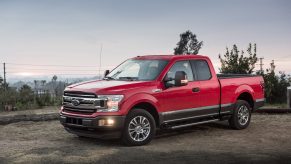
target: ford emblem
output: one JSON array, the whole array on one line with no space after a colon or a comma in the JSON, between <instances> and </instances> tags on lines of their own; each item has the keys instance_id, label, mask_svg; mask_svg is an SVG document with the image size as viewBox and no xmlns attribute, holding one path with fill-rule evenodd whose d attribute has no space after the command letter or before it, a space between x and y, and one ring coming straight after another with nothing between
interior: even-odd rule
<instances>
[{"instance_id":1,"label":"ford emblem","mask_svg":"<svg viewBox=\"0 0 291 164\"><path fill-rule=\"evenodd\" d=\"M76 106L80 105L80 101L75 99L74 99L71 101L72 105Z\"/></svg>"}]
</instances>

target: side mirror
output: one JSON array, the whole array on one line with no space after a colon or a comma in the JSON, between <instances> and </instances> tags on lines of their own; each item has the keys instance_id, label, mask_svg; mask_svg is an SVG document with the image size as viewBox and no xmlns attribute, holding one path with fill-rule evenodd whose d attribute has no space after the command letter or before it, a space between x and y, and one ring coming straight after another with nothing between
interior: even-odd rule
<instances>
[{"instance_id":1,"label":"side mirror","mask_svg":"<svg viewBox=\"0 0 291 164\"><path fill-rule=\"evenodd\" d=\"M170 78L166 76L164 80L162 81L167 82L175 80L172 78Z\"/></svg>"},{"instance_id":2,"label":"side mirror","mask_svg":"<svg viewBox=\"0 0 291 164\"><path fill-rule=\"evenodd\" d=\"M105 70L104 75L105 78L110 72L109 70Z\"/></svg>"},{"instance_id":3,"label":"side mirror","mask_svg":"<svg viewBox=\"0 0 291 164\"><path fill-rule=\"evenodd\" d=\"M186 86L188 83L187 74L183 71L177 71L175 74L175 80L174 78L175 82L175 86Z\"/></svg>"}]
</instances>

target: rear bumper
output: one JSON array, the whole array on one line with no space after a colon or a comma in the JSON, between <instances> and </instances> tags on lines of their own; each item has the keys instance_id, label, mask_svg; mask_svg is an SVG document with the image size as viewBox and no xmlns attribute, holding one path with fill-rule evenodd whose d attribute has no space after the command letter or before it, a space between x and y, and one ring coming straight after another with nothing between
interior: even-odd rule
<instances>
[{"instance_id":1,"label":"rear bumper","mask_svg":"<svg viewBox=\"0 0 291 164\"><path fill-rule=\"evenodd\" d=\"M68 132L78 135L78 136L82 136L94 138L103 138L101 139L117 138L121 137L121 133L124 126L125 116L100 116L93 118L78 117L74 116L60 114L60 121L61 123L65 128ZM113 120L115 124L108 126L110 125L104 125L100 126L99 124L99 120L109 120L107 119Z\"/></svg>"},{"instance_id":2,"label":"rear bumper","mask_svg":"<svg viewBox=\"0 0 291 164\"><path fill-rule=\"evenodd\" d=\"M254 110L253 108L254 111L263 106L264 106L265 100L266 99L257 99L254 103Z\"/></svg>"}]
</instances>

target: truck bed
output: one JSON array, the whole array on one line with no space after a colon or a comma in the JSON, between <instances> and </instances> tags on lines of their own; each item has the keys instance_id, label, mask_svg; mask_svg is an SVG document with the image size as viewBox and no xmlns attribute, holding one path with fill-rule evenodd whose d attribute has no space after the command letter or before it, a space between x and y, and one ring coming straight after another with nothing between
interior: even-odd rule
<instances>
[{"instance_id":1,"label":"truck bed","mask_svg":"<svg viewBox=\"0 0 291 164\"><path fill-rule=\"evenodd\" d=\"M221 103L223 104L231 102L231 103L235 103L236 99L234 99L237 95L235 94L249 91L252 95L254 100L262 99L264 97L264 93L262 91L262 87L263 86L259 85L263 83L263 79L261 76L257 75L236 74L235 74L218 74L217 76L221 86Z\"/></svg>"}]
</instances>

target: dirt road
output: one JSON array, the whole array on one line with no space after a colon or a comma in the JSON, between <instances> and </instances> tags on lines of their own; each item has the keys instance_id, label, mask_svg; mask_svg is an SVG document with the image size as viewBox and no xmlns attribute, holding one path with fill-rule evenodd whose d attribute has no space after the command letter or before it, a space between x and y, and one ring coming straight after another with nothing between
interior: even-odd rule
<instances>
[{"instance_id":1,"label":"dirt road","mask_svg":"<svg viewBox=\"0 0 291 164\"><path fill-rule=\"evenodd\" d=\"M183 130L161 133L148 145L139 147L125 147L115 140L110 140L104 141L95 139L79 138L65 131L58 121L36 122L22 122L5 125L0 125L0 163L94 163L159 163L258 163L291 163L291 114L279 115L253 114L252 121L248 129L239 131L229 129L226 123L215 123L191 127Z\"/></svg>"}]
</instances>

